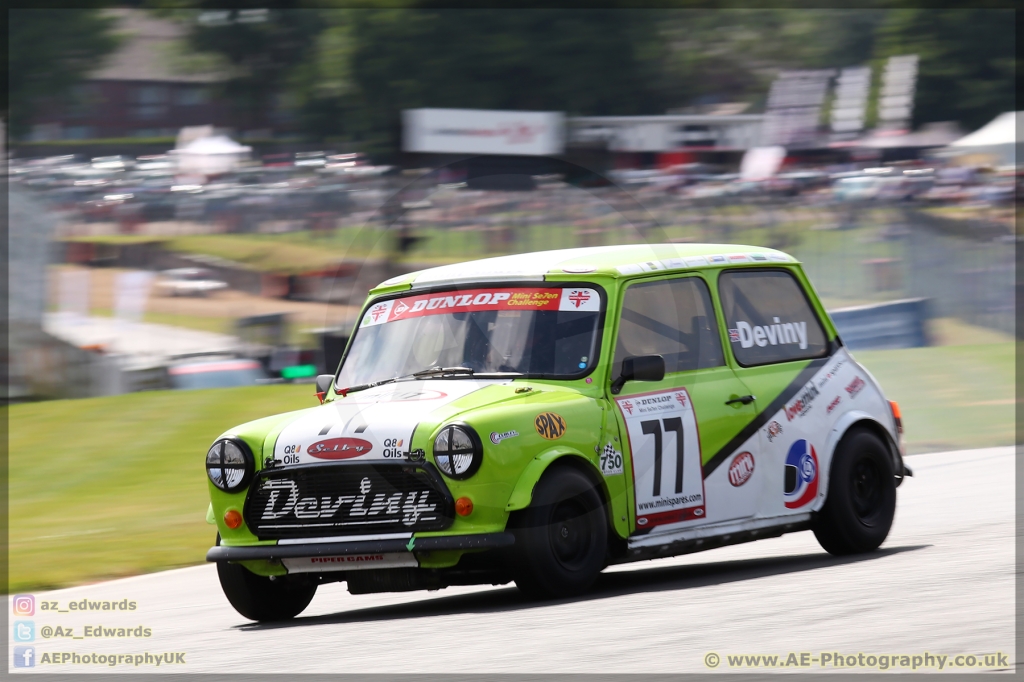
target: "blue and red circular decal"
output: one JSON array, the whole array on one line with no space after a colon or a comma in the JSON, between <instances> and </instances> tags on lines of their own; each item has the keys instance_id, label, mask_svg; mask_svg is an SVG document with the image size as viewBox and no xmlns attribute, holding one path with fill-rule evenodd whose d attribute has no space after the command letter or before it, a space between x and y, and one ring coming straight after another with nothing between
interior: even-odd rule
<instances>
[{"instance_id":1,"label":"blue and red circular decal","mask_svg":"<svg viewBox=\"0 0 1024 682\"><path fill-rule=\"evenodd\" d=\"M813 501L817 495L819 478L818 473L819 468L818 461L814 447L806 439L801 439L794 442L790 448L786 459L785 470L784 502L786 508L795 509L803 506Z\"/></svg>"}]
</instances>

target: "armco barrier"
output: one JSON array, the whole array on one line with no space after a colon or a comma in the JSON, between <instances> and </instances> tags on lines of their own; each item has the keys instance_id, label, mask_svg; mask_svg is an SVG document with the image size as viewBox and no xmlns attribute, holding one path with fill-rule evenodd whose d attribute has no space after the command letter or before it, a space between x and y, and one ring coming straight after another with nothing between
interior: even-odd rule
<instances>
[{"instance_id":1,"label":"armco barrier","mask_svg":"<svg viewBox=\"0 0 1024 682\"><path fill-rule=\"evenodd\" d=\"M888 302L879 304L844 308L828 311L844 344L852 350L867 349L884 349L918 347L930 345L925 324L929 316L929 298L916 298Z\"/></svg>"}]
</instances>

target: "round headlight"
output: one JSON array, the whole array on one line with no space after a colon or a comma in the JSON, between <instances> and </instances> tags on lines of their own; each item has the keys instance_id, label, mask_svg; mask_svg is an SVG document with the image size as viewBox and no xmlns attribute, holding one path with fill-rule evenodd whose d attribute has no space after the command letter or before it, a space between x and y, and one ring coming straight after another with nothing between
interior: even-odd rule
<instances>
[{"instance_id":1,"label":"round headlight","mask_svg":"<svg viewBox=\"0 0 1024 682\"><path fill-rule=\"evenodd\" d=\"M244 487L248 482L253 472L254 466L252 455L245 443L239 440L229 439L223 439L215 442L208 452L206 459L206 467L209 478L217 488L226 492L234 492Z\"/></svg>"},{"instance_id":2,"label":"round headlight","mask_svg":"<svg viewBox=\"0 0 1024 682\"><path fill-rule=\"evenodd\" d=\"M464 479L473 475L481 464L483 453L482 443L476 433L470 427L463 425L450 425L443 428L435 439L433 446L434 460L439 469L447 476L456 479Z\"/></svg>"}]
</instances>

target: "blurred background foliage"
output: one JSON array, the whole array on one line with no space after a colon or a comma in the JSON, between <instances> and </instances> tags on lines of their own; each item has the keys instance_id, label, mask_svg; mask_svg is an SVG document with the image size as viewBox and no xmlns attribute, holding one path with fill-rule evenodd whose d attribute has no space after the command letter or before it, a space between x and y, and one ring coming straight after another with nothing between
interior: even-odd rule
<instances>
[{"instance_id":1,"label":"blurred background foliage","mask_svg":"<svg viewBox=\"0 0 1024 682\"><path fill-rule=\"evenodd\" d=\"M13 132L21 131L26 126L32 106L53 93L67 92L118 46L120 37L114 32L115 20L97 9L86 6L72 9L12 9L5 13L7 21L8 50L1 53L4 63L3 76L6 81L0 92L3 115ZM19 106L11 108L10 101L18 102Z\"/></svg>"},{"instance_id":2,"label":"blurred background foliage","mask_svg":"<svg viewBox=\"0 0 1024 682\"><path fill-rule=\"evenodd\" d=\"M384 161L397 150L402 108L444 107L565 111L569 115L657 114L723 103L744 103L751 112L762 109L772 77L781 69L875 65L877 81L882 60L892 55L914 53L922 57L913 124L953 120L969 130L1014 107L1014 11L985 9L986 2L967 9L942 10L907 8L892 2L874 2L861 9L564 9L450 9L428 2L366 9L311 7L301 2L278 3L267 22L208 24L197 21L201 11L231 9L231 3L147 0L137 4L179 21L189 29L182 57L221 64L230 77L222 85L244 127L247 114L273 103L293 110L309 139L353 143ZM117 37L101 9L14 10L10 36L10 99L18 104L9 114L13 134L21 134L27 112L42 95L65 91L116 47Z\"/></svg>"}]
</instances>

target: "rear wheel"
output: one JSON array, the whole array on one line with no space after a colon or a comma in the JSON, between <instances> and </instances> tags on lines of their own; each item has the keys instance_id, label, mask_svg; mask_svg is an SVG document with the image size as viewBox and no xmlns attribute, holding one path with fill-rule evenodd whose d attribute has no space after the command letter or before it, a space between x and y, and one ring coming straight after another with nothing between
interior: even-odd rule
<instances>
[{"instance_id":1,"label":"rear wheel","mask_svg":"<svg viewBox=\"0 0 1024 682\"><path fill-rule=\"evenodd\" d=\"M832 555L845 555L870 551L878 548L888 535L895 513L896 487L892 461L888 449L878 436L868 430L858 429L847 434L838 445L833 459L826 503L814 518L813 531L820 545Z\"/></svg>"},{"instance_id":2,"label":"rear wheel","mask_svg":"<svg viewBox=\"0 0 1024 682\"><path fill-rule=\"evenodd\" d=\"M571 468L557 468L545 474L535 488L531 505L520 513L513 524L516 541L515 581L520 590L533 598L553 598L577 595L584 592L592 586L605 563L608 539L604 507L601 497L591 481L583 474Z\"/></svg>"},{"instance_id":3,"label":"rear wheel","mask_svg":"<svg viewBox=\"0 0 1024 682\"><path fill-rule=\"evenodd\" d=\"M226 562L217 562L218 576L224 593L230 603L242 616L255 621L275 621L291 619L303 611L311 601L317 589L317 583L303 575L290 575L270 577L258 576L239 564Z\"/></svg>"}]
</instances>

